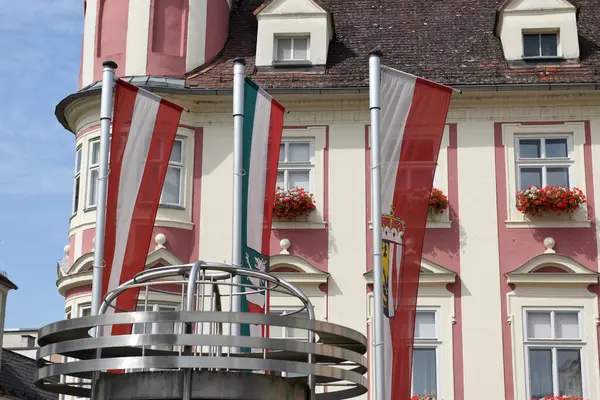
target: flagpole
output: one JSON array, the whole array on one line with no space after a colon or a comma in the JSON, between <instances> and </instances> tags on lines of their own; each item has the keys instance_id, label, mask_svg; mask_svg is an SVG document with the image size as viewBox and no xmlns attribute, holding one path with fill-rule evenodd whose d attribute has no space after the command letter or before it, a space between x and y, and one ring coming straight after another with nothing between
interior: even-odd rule
<instances>
[{"instance_id":1,"label":"flagpole","mask_svg":"<svg viewBox=\"0 0 600 400\"><path fill-rule=\"evenodd\" d=\"M117 64L112 61L105 61L103 64L103 75L101 95L101 102L100 119L101 129L99 159L99 167L97 187L96 212L96 224L94 254L93 270L91 315L97 315L102 301L102 288L104 261L104 250L106 218L106 206L108 185L109 165L110 136L111 120L113 108L113 90L115 71Z\"/></svg>"},{"instance_id":2,"label":"flagpole","mask_svg":"<svg viewBox=\"0 0 600 400\"><path fill-rule=\"evenodd\" d=\"M374 342L375 352L374 357L375 393L376 400L384 400L385 386L384 337L382 272L382 226L380 145L380 101L381 71L380 60L382 53L378 50L373 50L369 56L369 92L371 125L370 129L371 135L371 209L373 252L373 271L374 313L373 317L374 329Z\"/></svg>"},{"instance_id":3,"label":"flagpole","mask_svg":"<svg viewBox=\"0 0 600 400\"><path fill-rule=\"evenodd\" d=\"M244 80L245 60L242 58L236 58L234 62L233 95L234 142L233 179L233 221L232 254L232 263L234 267L241 268L242 264L242 195L243 170L242 166L243 156L243 134L244 112ZM240 291L241 277L237 275L234 279L234 285L231 289L233 294L231 298L232 304L232 312L241 312L241 300ZM231 335L240 336L240 324L232 324L231 329Z\"/></svg>"}]
</instances>

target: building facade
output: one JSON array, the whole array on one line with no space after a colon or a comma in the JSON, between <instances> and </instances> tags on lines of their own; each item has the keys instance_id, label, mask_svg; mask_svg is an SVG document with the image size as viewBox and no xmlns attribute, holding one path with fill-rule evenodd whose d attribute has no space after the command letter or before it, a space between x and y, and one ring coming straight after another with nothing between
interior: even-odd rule
<instances>
[{"instance_id":1,"label":"building facade","mask_svg":"<svg viewBox=\"0 0 600 400\"><path fill-rule=\"evenodd\" d=\"M246 58L246 72L287 108L278 185L286 187L299 186L314 194L317 207L308 217L275 220L271 236L271 270L303 289L314 303L318 318L354 328L371 337L372 301L368 77L368 52L378 46L383 52L383 64L462 89L452 98L434 183L449 199L449 209L429 216L420 283L415 338L413 393L434 393L442 400L527 400L543 396L564 394L600 400L598 255L600 243L595 211L600 205L595 193L600 179L600 0L419 1L333 0L143 0L86 0L80 91L67 96L56 108L57 119L75 135L75 156L73 210L64 258L58 264L58 291L65 296L66 318L85 316L90 308L99 141L100 81L102 60L112 59L120 65L116 74L191 110L182 116L147 257L147 268L201 260L231 262L233 131L231 84L234 57ZM529 186L579 188L588 200L572 214L525 215L517 209L517 192ZM155 298L155 310L179 307L165 299ZM272 313L290 306L272 299Z\"/></svg>"},{"instance_id":2,"label":"building facade","mask_svg":"<svg viewBox=\"0 0 600 400\"><path fill-rule=\"evenodd\" d=\"M3 336L3 348L7 349L19 354L23 355L32 359L36 359L36 353L38 348L37 343L38 329L33 329L24 328L20 329L5 329Z\"/></svg>"}]
</instances>

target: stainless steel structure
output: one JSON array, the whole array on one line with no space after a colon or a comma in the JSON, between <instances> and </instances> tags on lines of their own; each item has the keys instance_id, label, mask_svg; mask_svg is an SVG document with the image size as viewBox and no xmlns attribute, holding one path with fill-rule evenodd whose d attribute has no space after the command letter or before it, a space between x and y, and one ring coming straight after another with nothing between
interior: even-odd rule
<instances>
[{"instance_id":1,"label":"stainless steel structure","mask_svg":"<svg viewBox=\"0 0 600 400\"><path fill-rule=\"evenodd\" d=\"M198 262L193 264L155 268L145 271L106 295L98 315L60 321L45 326L39 331L38 370L37 386L48 391L82 397L91 397L96 379L109 375L106 371L118 370L123 373L152 373L158 371L183 371L182 399L191 399L192 374L198 371L220 373L224 372L245 374L246 381L249 372L281 376L289 381L306 383L312 399L342 399L355 397L367 392L366 338L358 332L342 326L315 320L313 307L307 296L285 280L254 270L236 268L226 264ZM293 311L280 315L231 311L235 294L233 287L241 288L244 295L267 293L273 296L285 296L286 305L295 302L298 306ZM253 324L264 328L282 327L304 330L307 339L268 338L230 335L232 324ZM140 290L139 301L144 311L114 313L114 305L118 296L129 290ZM91 337L90 332L97 327L101 331L112 325L122 324L143 327L142 332L127 335ZM177 305L178 311L149 311L149 304L157 298ZM54 354L65 355L65 363L50 365L44 360ZM236 283L236 276L247 276L253 285ZM160 333L155 326L172 326L173 333ZM63 376L61 384L48 383L47 378ZM325 393L318 387L336 386ZM308 318L298 318L297 313L308 314Z\"/></svg>"}]
</instances>

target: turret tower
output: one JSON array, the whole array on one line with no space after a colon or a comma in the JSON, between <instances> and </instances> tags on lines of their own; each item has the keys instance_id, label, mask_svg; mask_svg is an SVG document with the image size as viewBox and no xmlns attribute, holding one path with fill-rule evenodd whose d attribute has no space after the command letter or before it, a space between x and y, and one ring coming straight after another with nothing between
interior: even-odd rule
<instances>
[{"instance_id":1,"label":"turret tower","mask_svg":"<svg viewBox=\"0 0 600 400\"><path fill-rule=\"evenodd\" d=\"M181 77L187 72L203 64L219 53L228 37L228 27L231 0L84 0L84 32L80 80L80 89L101 79L103 61L109 59L118 63L117 76L162 76Z\"/></svg>"}]
</instances>

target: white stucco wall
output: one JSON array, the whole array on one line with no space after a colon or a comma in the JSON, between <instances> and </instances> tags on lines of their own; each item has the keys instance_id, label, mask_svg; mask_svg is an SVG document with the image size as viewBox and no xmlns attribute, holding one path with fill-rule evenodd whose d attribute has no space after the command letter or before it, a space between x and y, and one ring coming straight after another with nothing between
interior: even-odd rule
<instances>
[{"instance_id":1,"label":"white stucco wall","mask_svg":"<svg viewBox=\"0 0 600 400\"><path fill-rule=\"evenodd\" d=\"M126 47L127 61L125 67L125 76L146 76L146 71L148 55L148 47L150 24L151 0L129 0L129 8L127 26L127 34Z\"/></svg>"},{"instance_id":2,"label":"white stucco wall","mask_svg":"<svg viewBox=\"0 0 600 400\"><path fill-rule=\"evenodd\" d=\"M538 93L523 92L515 94L465 94L453 101L447 122L457 124L458 146L458 183L460 223L460 276L462 287L462 331L464 379L457 380L464 383L464 399L477 399L485 392L487 400L504 400L513 394L505 393L504 372L505 361L502 347L502 328L508 322L500 316L501 304L510 300L500 296L501 279L499 257L500 251L509 251L498 247L498 224L508 223L497 220L494 122L537 121L572 121L591 120L593 157L597 160L600 126L600 95L593 93ZM285 121L286 125L300 127L313 126L315 136L319 135L323 126L328 126L329 140L327 179L329 183L328 253L329 291L328 299L313 286L307 287L319 318L329 315L329 320L367 333L368 301L364 279L366 251L365 126L369 124L367 96L350 96L300 98L289 95L279 98L288 110ZM185 114L184 124L203 128L202 189L200 231L200 259L231 262L231 250L232 151L233 143L230 99L211 97L197 97L201 104L192 105L194 112ZM422 291L419 305L440 307L440 322L443 353L442 386L443 400L452 400L455 391L453 376L453 319L456 313L452 295L445 289L438 293ZM597 357L586 365L591 398L599 393ZM583 301L588 328L597 314L594 295L588 295ZM556 305L552 288L545 288L547 294L524 303L551 307ZM588 362L597 352L597 339L590 329L589 334ZM75 308L89 301L89 295L80 295L67 300L68 305ZM76 118L82 127L93 125L94 117L82 115ZM600 187L600 163L594 161L594 187ZM447 163L449 142L445 135L440 163ZM515 378L515 392L520 400L523 388L522 377ZM514 375L522 374L522 361L514 359ZM448 183L443 174L437 178L438 186L448 190ZM576 123L577 132L573 131L578 141L583 136L581 123ZM600 196L595 196L595 206L600 208ZM584 184L584 176L579 176L577 182ZM570 129L570 124L556 129ZM583 157L581 147L576 156ZM515 333L515 350L519 346ZM73 223L85 223L74 218ZM521 307L516 302L509 307ZM440 171L448 167L441 164Z\"/></svg>"},{"instance_id":3,"label":"white stucco wall","mask_svg":"<svg viewBox=\"0 0 600 400\"><path fill-rule=\"evenodd\" d=\"M82 88L94 82L95 43L96 39L96 24L97 18L98 0L87 0L85 19L84 23L83 42L82 67Z\"/></svg>"}]
</instances>

